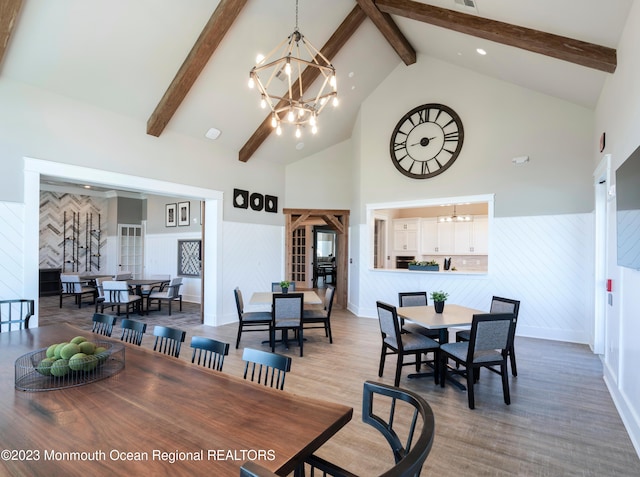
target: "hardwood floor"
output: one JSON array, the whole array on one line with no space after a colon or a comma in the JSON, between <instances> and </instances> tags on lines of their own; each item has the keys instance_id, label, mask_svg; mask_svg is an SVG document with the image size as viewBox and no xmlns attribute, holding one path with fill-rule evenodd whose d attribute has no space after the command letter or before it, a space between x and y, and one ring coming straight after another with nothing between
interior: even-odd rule
<instances>
[{"instance_id":1,"label":"hardwood floor","mask_svg":"<svg viewBox=\"0 0 640 477\"><path fill-rule=\"evenodd\" d=\"M405 367L400 386L420 393L432 405L436 418L436 433L433 447L423 469L423 475L453 476L639 476L640 460L631 442L603 381L601 361L584 345L517 337L518 378L510 377L511 405L504 405L499 376L484 371L476 390L476 410L468 409L466 394L450 385L443 389L435 385L432 378L413 380L406 378L413 368ZM366 379L393 384L395 359L388 358L383 378L377 376L380 348L380 333L377 320L357 317L347 311L334 308L332 315L333 345L329 343L322 330L307 331L303 359L294 345L288 351L279 346L275 351L292 356L293 362L284 391L348 404L354 408L354 419L319 451L320 455L364 476L378 475L392 464L393 458L387 445L378 432L361 422L362 385ZM267 336L256 332L243 334L239 349L235 349L236 323L215 328L199 324L199 305L184 303L184 313L174 312L170 318L165 310L141 317L131 316L149 324L142 346L153 347L152 325L171 326L187 330L187 338L179 359L191 360L190 337L197 335L215 338L232 344L224 365L224 373L242 376L242 347L269 348L261 343ZM93 307L88 305L79 310L69 302L60 310L57 297L43 297L40 301L40 325L62 321L90 330Z\"/></svg>"}]
</instances>

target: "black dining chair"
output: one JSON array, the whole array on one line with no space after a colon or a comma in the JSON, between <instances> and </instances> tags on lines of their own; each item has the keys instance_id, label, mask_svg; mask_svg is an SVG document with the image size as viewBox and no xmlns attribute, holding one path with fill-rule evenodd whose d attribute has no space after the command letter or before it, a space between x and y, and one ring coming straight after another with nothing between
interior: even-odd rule
<instances>
[{"instance_id":1,"label":"black dining chair","mask_svg":"<svg viewBox=\"0 0 640 477\"><path fill-rule=\"evenodd\" d=\"M390 445L394 459L394 465L381 475L387 477L419 477L425 462L432 448L435 434L435 418L431 407L425 399L413 391L370 381L365 381L363 393L362 418L364 423L369 424L381 433ZM296 475L316 475L336 477L357 477L357 475L339 466L313 454L305 460L304 466L296 470ZM408 419L395 418L406 415ZM366 450L361 453L366 458Z\"/></svg>"},{"instance_id":2,"label":"black dining chair","mask_svg":"<svg viewBox=\"0 0 640 477\"><path fill-rule=\"evenodd\" d=\"M305 330L312 329L319 329L321 328L325 330L325 336L329 337L329 342L333 343L331 328L331 320L330 322L332 308L335 292L335 287L331 286L328 286L325 295L323 309L303 309L303 325Z\"/></svg>"},{"instance_id":3,"label":"black dining chair","mask_svg":"<svg viewBox=\"0 0 640 477\"><path fill-rule=\"evenodd\" d=\"M468 403L470 409L475 409L474 384L479 380L479 372L482 367L500 375L502 379L503 395L505 404L510 404L510 393L508 380L507 361L508 351L512 344L515 331L515 321L513 313L474 314L471 328L469 341L448 343L440 345L441 361L441 386L444 387L447 373L461 375L466 378ZM452 369L447 364L449 359L453 360L459 368Z\"/></svg>"},{"instance_id":4,"label":"black dining chair","mask_svg":"<svg viewBox=\"0 0 640 477\"><path fill-rule=\"evenodd\" d=\"M106 336L111 337L114 325L116 324L117 317L116 316L98 313L94 313L92 320L92 332Z\"/></svg>"},{"instance_id":5,"label":"black dining chair","mask_svg":"<svg viewBox=\"0 0 640 477\"><path fill-rule=\"evenodd\" d=\"M34 312L35 301L27 299L9 299L7 300L0 300L0 332L6 332L15 330L28 329L30 318L33 316Z\"/></svg>"},{"instance_id":6,"label":"black dining chair","mask_svg":"<svg viewBox=\"0 0 640 477\"><path fill-rule=\"evenodd\" d=\"M241 337L243 331L246 332L260 331L269 333L269 331L272 319L272 315L270 311L264 311L244 312L244 303L242 294L239 288L237 286L234 290L234 294L239 322L238 327L236 343L236 349L238 349Z\"/></svg>"},{"instance_id":7,"label":"black dining chair","mask_svg":"<svg viewBox=\"0 0 640 477\"><path fill-rule=\"evenodd\" d=\"M300 350L300 356L303 357L303 346L304 342L303 329L303 309L304 293L273 293L272 300L272 319L270 327L270 344L272 352L275 352L276 334L277 330L282 332L282 340L288 350L288 330L294 330Z\"/></svg>"},{"instance_id":8,"label":"black dining chair","mask_svg":"<svg viewBox=\"0 0 640 477\"><path fill-rule=\"evenodd\" d=\"M191 362L200 365L220 371L222 371L225 357L228 355L229 347L229 343L222 342L217 340L200 336L193 336L191 340L191 347L193 350Z\"/></svg>"},{"instance_id":9,"label":"black dining chair","mask_svg":"<svg viewBox=\"0 0 640 477\"><path fill-rule=\"evenodd\" d=\"M402 366L416 365L416 371L420 370L421 363L433 367L435 383L439 381L439 343L432 339L419 334L407 333L401 333L396 307L382 302L378 301L377 308L382 339L382 346L379 369L379 377L383 376L385 357L390 354L397 355L394 385L399 387ZM422 360L421 355L433 353L433 361ZM415 361L404 363L404 357L408 355L415 355Z\"/></svg>"},{"instance_id":10,"label":"black dining chair","mask_svg":"<svg viewBox=\"0 0 640 477\"><path fill-rule=\"evenodd\" d=\"M292 359L287 356L275 353L249 348L244 348L242 359L245 361L244 378L270 387L274 387L282 391L285 383L286 373L290 372Z\"/></svg>"},{"instance_id":11,"label":"black dining chair","mask_svg":"<svg viewBox=\"0 0 640 477\"><path fill-rule=\"evenodd\" d=\"M186 332L182 330L163 326L155 326L153 332L155 339L153 350L178 358L181 350L181 345L185 340L186 336Z\"/></svg>"},{"instance_id":12,"label":"black dining chair","mask_svg":"<svg viewBox=\"0 0 640 477\"><path fill-rule=\"evenodd\" d=\"M129 319L122 319L121 322L121 330L122 328L121 341L122 341L140 346L142 342L143 336L146 331L147 324L143 322L138 321Z\"/></svg>"},{"instance_id":13,"label":"black dining chair","mask_svg":"<svg viewBox=\"0 0 640 477\"><path fill-rule=\"evenodd\" d=\"M492 299L489 313L512 313L514 316L515 326L517 326L517 322L520 304L520 301L496 296L493 296ZM515 353L515 329L514 331L514 339L509 351L509 353L512 375L517 377L517 371ZM465 330L461 330L456 333L456 341L470 341L470 329Z\"/></svg>"},{"instance_id":14,"label":"black dining chair","mask_svg":"<svg viewBox=\"0 0 640 477\"><path fill-rule=\"evenodd\" d=\"M427 291L416 291L414 292L402 292L398 293L399 307L422 306L428 306ZM426 336L437 341L439 340L440 333L439 330L432 330L415 323L406 323L404 319L401 320L402 331L419 334Z\"/></svg>"}]
</instances>

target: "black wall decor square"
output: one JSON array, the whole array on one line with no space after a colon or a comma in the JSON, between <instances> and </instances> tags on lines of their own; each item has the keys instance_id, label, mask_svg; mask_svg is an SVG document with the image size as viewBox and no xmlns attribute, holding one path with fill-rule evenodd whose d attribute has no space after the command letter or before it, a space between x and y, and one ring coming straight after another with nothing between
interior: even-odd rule
<instances>
[{"instance_id":1,"label":"black wall decor square","mask_svg":"<svg viewBox=\"0 0 640 477\"><path fill-rule=\"evenodd\" d=\"M234 207L238 208L242 208L246 209L249 205L249 192L245 190L238 189L234 189L233 194L233 203Z\"/></svg>"}]
</instances>

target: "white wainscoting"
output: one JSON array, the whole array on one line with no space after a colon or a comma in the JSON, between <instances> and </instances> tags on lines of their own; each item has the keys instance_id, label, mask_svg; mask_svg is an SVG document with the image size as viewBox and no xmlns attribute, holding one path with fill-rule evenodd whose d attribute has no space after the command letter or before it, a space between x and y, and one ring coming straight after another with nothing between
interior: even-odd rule
<instances>
[{"instance_id":1,"label":"white wainscoting","mask_svg":"<svg viewBox=\"0 0 640 477\"><path fill-rule=\"evenodd\" d=\"M37 296L29 297L24 296L24 267L23 263L24 253L24 204L8 202L0 202L0 299L13 299L20 298L37 299Z\"/></svg>"},{"instance_id":2,"label":"white wainscoting","mask_svg":"<svg viewBox=\"0 0 640 477\"><path fill-rule=\"evenodd\" d=\"M170 274L172 278L177 277L178 265L178 240L197 240L203 237L197 233L172 233L170 234L147 234L145 238L145 265L144 276L146 277L157 274ZM197 303L201 303L201 278L183 277L183 284L181 288L181 292L183 296L183 301Z\"/></svg>"},{"instance_id":3,"label":"white wainscoting","mask_svg":"<svg viewBox=\"0 0 640 477\"><path fill-rule=\"evenodd\" d=\"M490 237L489 274L477 276L451 272L428 273L401 271L373 271L361 266L358 298L350 301L358 307L351 310L360 316L376 317L375 302L380 300L397 305L397 294L402 291L421 290L431 291L443 289L450 294L450 302L488 311L491 296L495 295L521 300L517 335L581 343L588 343L593 320L593 214L570 215L505 218L494 219ZM365 224L360 227L361 264L368 263L368 233Z\"/></svg>"},{"instance_id":4,"label":"white wainscoting","mask_svg":"<svg viewBox=\"0 0 640 477\"><path fill-rule=\"evenodd\" d=\"M223 273L222 281L223 285L222 296L223 308L221 324L237 322L238 318L233 291L236 287L240 288L245 304L245 311L255 311L263 309L248 304L252 293L259 291L270 291L271 282L283 280L284 274L284 226L278 226L229 222L223 222L223 255L222 259Z\"/></svg>"}]
</instances>

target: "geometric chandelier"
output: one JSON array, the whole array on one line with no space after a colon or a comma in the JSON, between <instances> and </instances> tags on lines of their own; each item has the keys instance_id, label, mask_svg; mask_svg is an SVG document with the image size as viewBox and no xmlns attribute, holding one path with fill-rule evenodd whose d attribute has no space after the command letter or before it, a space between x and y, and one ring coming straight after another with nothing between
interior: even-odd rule
<instances>
[{"instance_id":1,"label":"geometric chandelier","mask_svg":"<svg viewBox=\"0 0 640 477\"><path fill-rule=\"evenodd\" d=\"M281 123L296 125L295 137L301 137L301 127L309 124L314 135L317 131L317 117L330 100L334 107L338 105L335 68L298 30L298 0L296 0L296 23L294 31L265 57L259 56L254 67L250 70L249 88L257 87L261 97L261 108L269 107L271 111L271 124L279 136L282 132ZM312 89L310 74L314 77L318 72L321 77L319 84ZM303 85L303 76L307 83ZM307 72L303 75L306 68Z\"/></svg>"}]
</instances>

